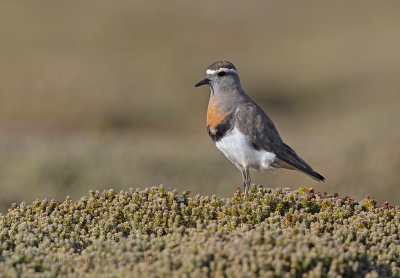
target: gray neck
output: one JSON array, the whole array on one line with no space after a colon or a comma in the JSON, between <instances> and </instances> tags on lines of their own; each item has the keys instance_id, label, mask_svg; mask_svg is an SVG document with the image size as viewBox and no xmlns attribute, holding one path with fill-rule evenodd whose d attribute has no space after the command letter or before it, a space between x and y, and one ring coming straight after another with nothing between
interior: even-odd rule
<instances>
[{"instance_id":1,"label":"gray neck","mask_svg":"<svg viewBox=\"0 0 400 278\"><path fill-rule=\"evenodd\" d=\"M223 83L221 82L215 86L211 86L211 93L214 97L215 104L219 106L223 111L220 112L230 113L238 106L238 104L250 99L247 95L242 88L239 80L236 80L236 82L229 82L229 80Z\"/></svg>"},{"instance_id":2,"label":"gray neck","mask_svg":"<svg viewBox=\"0 0 400 278\"><path fill-rule=\"evenodd\" d=\"M243 89L242 89L239 77L237 75L235 76L230 77L232 78L227 78L218 82L213 82L211 83L212 91L221 93L235 91L243 91Z\"/></svg>"}]
</instances>

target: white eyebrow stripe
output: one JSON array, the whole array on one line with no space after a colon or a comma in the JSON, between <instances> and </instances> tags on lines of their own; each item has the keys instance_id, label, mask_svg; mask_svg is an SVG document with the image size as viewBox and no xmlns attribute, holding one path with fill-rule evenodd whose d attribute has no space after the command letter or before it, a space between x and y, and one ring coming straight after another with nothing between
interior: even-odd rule
<instances>
[{"instance_id":1,"label":"white eyebrow stripe","mask_svg":"<svg viewBox=\"0 0 400 278\"><path fill-rule=\"evenodd\" d=\"M212 70L208 69L206 72L206 74L210 74L211 75L221 71L235 73L237 74L237 71L234 69L224 68L220 68L217 70Z\"/></svg>"}]
</instances>

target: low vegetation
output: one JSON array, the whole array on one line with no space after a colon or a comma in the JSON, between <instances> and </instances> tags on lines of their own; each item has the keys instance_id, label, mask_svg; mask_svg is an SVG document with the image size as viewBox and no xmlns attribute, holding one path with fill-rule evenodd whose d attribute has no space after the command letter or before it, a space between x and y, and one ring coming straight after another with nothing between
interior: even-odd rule
<instances>
[{"instance_id":1,"label":"low vegetation","mask_svg":"<svg viewBox=\"0 0 400 278\"><path fill-rule=\"evenodd\" d=\"M0 277L21 277L92 276L98 274L111 274L118 277L136 276L179 277L255 277L348 277L391 277L400 275L400 243L399 239L400 207L391 207L388 203L378 206L373 198L367 198L359 203L348 197L343 198L317 193L313 189L304 187L296 191L253 187L249 198L245 200L239 189L232 198L220 198L216 196L190 196L189 190L180 194L175 190L166 190L162 186L141 190L92 192L78 201L74 201L68 196L63 202L43 200L38 200L30 204L12 205L6 214L0 214Z\"/></svg>"}]
</instances>

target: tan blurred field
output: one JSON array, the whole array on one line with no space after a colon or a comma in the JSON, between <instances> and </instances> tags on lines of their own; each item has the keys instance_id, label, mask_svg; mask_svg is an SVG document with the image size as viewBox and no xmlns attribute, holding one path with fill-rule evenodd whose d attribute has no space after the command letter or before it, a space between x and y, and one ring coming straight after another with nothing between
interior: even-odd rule
<instances>
[{"instance_id":1,"label":"tan blurred field","mask_svg":"<svg viewBox=\"0 0 400 278\"><path fill-rule=\"evenodd\" d=\"M302 2L262 1L236 3L224 1L124 1L62 2L58 1L4 2L0 3L0 211L4 211L12 202L31 201L37 198L62 199L68 194L77 199L92 189L141 187L163 184L197 193L230 196L241 183L241 174L215 147L205 131L205 118L209 91L205 88L193 88L194 84L204 77L206 67L216 60L224 59L233 62L240 72L243 87L264 109L276 124L284 140L328 180L318 184L308 177L297 172L279 170L275 173L252 173L253 182L267 186L296 188L307 184L319 191L335 192L361 199L367 196L376 196L379 202L387 200L400 205L400 30L399 2Z\"/></svg>"}]
</instances>

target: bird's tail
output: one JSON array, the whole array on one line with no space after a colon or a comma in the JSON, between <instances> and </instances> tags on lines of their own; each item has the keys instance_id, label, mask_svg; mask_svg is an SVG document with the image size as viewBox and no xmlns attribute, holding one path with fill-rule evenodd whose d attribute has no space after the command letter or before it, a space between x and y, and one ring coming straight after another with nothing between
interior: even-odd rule
<instances>
[{"instance_id":1,"label":"bird's tail","mask_svg":"<svg viewBox=\"0 0 400 278\"><path fill-rule=\"evenodd\" d=\"M321 182L325 181L325 178L323 176L316 172L312 170L312 173L304 172L305 173L309 175L314 179L318 181L323 181Z\"/></svg>"},{"instance_id":2,"label":"bird's tail","mask_svg":"<svg viewBox=\"0 0 400 278\"><path fill-rule=\"evenodd\" d=\"M277 157L288 165L282 165L283 167L291 169L295 169L300 171L308 175L314 179L318 181L325 181L325 178L321 175L312 169L310 165L297 155L295 151L289 146L287 144L283 143L283 147L280 152L276 153ZM285 167L285 166L289 166L290 167Z\"/></svg>"}]
</instances>

